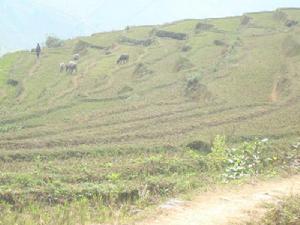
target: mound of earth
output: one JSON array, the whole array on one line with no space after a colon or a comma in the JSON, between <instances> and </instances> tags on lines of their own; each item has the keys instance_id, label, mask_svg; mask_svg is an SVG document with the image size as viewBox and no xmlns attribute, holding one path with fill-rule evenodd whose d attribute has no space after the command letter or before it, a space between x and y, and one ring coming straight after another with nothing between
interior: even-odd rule
<instances>
[{"instance_id":1,"label":"mound of earth","mask_svg":"<svg viewBox=\"0 0 300 225\"><path fill-rule=\"evenodd\" d=\"M133 91L133 88L127 85L123 87L118 93L119 94L123 94Z\"/></svg>"},{"instance_id":2,"label":"mound of earth","mask_svg":"<svg viewBox=\"0 0 300 225\"><path fill-rule=\"evenodd\" d=\"M209 24L200 22L196 25L195 30L197 33L211 30L214 26L211 24Z\"/></svg>"},{"instance_id":3,"label":"mound of earth","mask_svg":"<svg viewBox=\"0 0 300 225\"><path fill-rule=\"evenodd\" d=\"M153 71L148 68L147 67L145 64L141 63L139 63L136 67L134 71L134 75L138 78L142 78L153 73Z\"/></svg>"},{"instance_id":4,"label":"mound of earth","mask_svg":"<svg viewBox=\"0 0 300 225\"><path fill-rule=\"evenodd\" d=\"M185 89L185 96L195 100L203 100L206 102L211 100L212 96L212 95L209 91L206 85L200 83L199 79L196 76L195 78L189 79L187 82Z\"/></svg>"},{"instance_id":5,"label":"mound of earth","mask_svg":"<svg viewBox=\"0 0 300 225\"><path fill-rule=\"evenodd\" d=\"M186 147L190 148L190 149L198 151L204 153L209 153L211 152L211 148L210 144L207 143L199 140L198 140L187 144Z\"/></svg>"},{"instance_id":6,"label":"mound of earth","mask_svg":"<svg viewBox=\"0 0 300 225\"><path fill-rule=\"evenodd\" d=\"M250 17L246 15L244 15L241 19L241 25L244 26L248 25L251 21L251 17Z\"/></svg>"},{"instance_id":7,"label":"mound of earth","mask_svg":"<svg viewBox=\"0 0 300 225\"><path fill-rule=\"evenodd\" d=\"M277 92L280 96L288 95L289 88L291 85L291 83L289 79L284 77L281 77L276 84L276 88Z\"/></svg>"},{"instance_id":8,"label":"mound of earth","mask_svg":"<svg viewBox=\"0 0 300 225\"><path fill-rule=\"evenodd\" d=\"M288 36L284 41L282 45L283 50L286 56L291 57L292 57L296 56L300 54L300 43L293 38L292 36Z\"/></svg>"},{"instance_id":9,"label":"mound of earth","mask_svg":"<svg viewBox=\"0 0 300 225\"><path fill-rule=\"evenodd\" d=\"M283 21L283 22L287 20L288 16L288 15L279 9L274 12L273 13L273 19L277 20L278 21Z\"/></svg>"},{"instance_id":10,"label":"mound of earth","mask_svg":"<svg viewBox=\"0 0 300 225\"><path fill-rule=\"evenodd\" d=\"M177 61L174 68L174 72L178 72L189 69L193 68L194 66L187 58L181 57L177 60Z\"/></svg>"}]
</instances>

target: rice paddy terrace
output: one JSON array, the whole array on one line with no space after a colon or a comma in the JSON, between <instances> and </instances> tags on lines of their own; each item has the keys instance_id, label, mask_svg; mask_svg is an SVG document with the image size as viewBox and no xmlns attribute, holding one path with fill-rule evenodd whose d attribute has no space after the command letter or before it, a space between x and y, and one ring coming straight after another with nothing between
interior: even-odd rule
<instances>
[{"instance_id":1,"label":"rice paddy terrace","mask_svg":"<svg viewBox=\"0 0 300 225\"><path fill-rule=\"evenodd\" d=\"M63 47L53 48L44 48L39 62L33 53L25 51L8 54L0 59L0 157L2 161L0 168L3 172L0 181L2 197L13 203L15 198L6 195L13 188L19 197L25 192L34 199L44 200L52 193L53 180L60 183L59 187L64 190L54 196L65 196L69 199L77 193L81 193L100 185L111 188L110 184L123 179L127 181L125 189L129 189L147 176L151 176L151 183L161 182L161 174L167 174L165 184L174 180L170 174L176 173L184 177L187 171L196 172L199 168L179 148L197 140L209 142L218 134L225 134L232 141L248 140L254 137L266 137L280 141L298 137L300 132L300 9L281 9L274 12L250 13L240 17L199 20L188 20L157 26L131 27L124 30L97 34L64 41ZM78 72L73 74L60 73L59 64L70 60L75 53L79 53ZM115 62L122 53L128 53L130 57L128 63L120 65ZM38 160L48 159L41 168ZM41 174L35 172L38 167L42 170Z\"/></svg>"}]
</instances>

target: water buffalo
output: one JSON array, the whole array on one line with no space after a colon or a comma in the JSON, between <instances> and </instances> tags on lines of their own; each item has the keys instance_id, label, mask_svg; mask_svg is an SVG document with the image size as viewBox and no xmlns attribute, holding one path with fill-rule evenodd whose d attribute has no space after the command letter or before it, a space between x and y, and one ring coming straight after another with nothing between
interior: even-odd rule
<instances>
[{"instance_id":1,"label":"water buffalo","mask_svg":"<svg viewBox=\"0 0 300 225\"><path fill-rule=\"evenodd\" d=\"M59 66L61 74L66 68L66 64L64 63L60 63Z\"/></svg>"},{"instance_id":2,"label":"water buffalo","mask_svg":"<svg viewBox=\"0 0 300 225\"><path fill-rule=\"evenodd\" d=\"M129 60L129 54L122 54L117 61L117 64L126 64Z\"/></svg>"},{"instance_id":3,"label":"water buffalo","mask_svg":"<svg viewBox=\"0 0 300 225\"><path fill-rule=\"evenodd\" d=\"M77 63L73 61L71 61L67 64L66 65L66 72L71 73L69 74L73 74L73 72L77 72Z\"/></svg>"},{"instance_id":4,"label":"water buffalo","mask_svg":"<svg viewBox=\"0 0 300 225\"><path fill-rule=\"evenodd\" d=\"M80 59L80 54L76 53L78 54L74 54L73 56L73 60L77 60L76 61Z\"/></svg>"}]
</instances>

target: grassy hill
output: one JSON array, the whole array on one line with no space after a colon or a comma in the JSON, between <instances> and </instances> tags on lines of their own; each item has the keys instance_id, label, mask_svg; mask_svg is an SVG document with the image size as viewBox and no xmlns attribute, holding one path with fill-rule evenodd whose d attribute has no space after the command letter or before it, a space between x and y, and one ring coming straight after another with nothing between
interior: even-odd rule
<instances>
[{"instance_id":1,"label":"grassy hill","mask_svg":"<svg viewBox=\"0 0 300 225\"><path fill-rule=\"evenodd\" d=\"M81 195L90 196L106 193L105 198L112 193L124 193L117 198L135 198L136 192L146 185L153 194L160 195L179 192L212 180L199 175L203 165L192 159L184 146L195 141L210 143L217 134L225 134L232 143L262 137L267 137L280 143L300 137L300 99L300 9L281 9L274 12L250 13L244 16L219 19L193 20L180 21L159 26L131 27L127 30L96 34L66 41L62 48L44 48L39 62L31 52L17 52L0 58L0 158L1 162L0 199L15 205L21 199L43 202L71 201ZM59 72L59 64L70 60L75 53L80 53L81 57L78 63L78 72L74 75ZM124 53L130 54L130 61L123 65L116 64L118 57Z\"/></svg>"}]
</instances>

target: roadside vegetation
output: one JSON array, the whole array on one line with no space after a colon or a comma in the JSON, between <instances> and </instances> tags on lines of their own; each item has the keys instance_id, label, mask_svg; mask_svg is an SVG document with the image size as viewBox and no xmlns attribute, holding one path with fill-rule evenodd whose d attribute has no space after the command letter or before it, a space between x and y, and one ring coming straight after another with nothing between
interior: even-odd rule
<instances>
[{"instance_id":1,"label":"roadside vegetation","mask_svg":"<svg viewBox=\"0 0 300 225\"><path fill-rule=\"evenodd\" d=\"M300 196L298 195L291 195L291 196L281 199L279 203L275 204L268 205L267 212L263 218L260 221L256 222L250 222L246 224L249 225L296 225L300 224Z\"/></svg>"},{"instance_id":2,"label":"roadside vegetation","mask_svg":"<svg viewBox=\"0 0 300 225\"><path fill-rule=\"evenodd\" d=\"M185 147L171 148L166 147L149 149L99 149L80 151L73 151L61 150L57 153L12 153L5 155L1 154L0 199L1 203L0 214L0 224L73 224L104 223L116 222L123 224L141 215L144 209L160 203L164 199L197 189L205 191L214 186L234 181L242 182L253 176L273 176L288 171L293 174L298 169L292 167L299 150L292 148L279 149L267 140L256 140L234 145L227 143L224 136L217 136L213 142L210 153Z\"/></svg>"}]
</instances>

